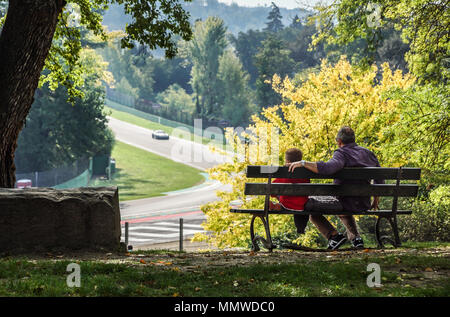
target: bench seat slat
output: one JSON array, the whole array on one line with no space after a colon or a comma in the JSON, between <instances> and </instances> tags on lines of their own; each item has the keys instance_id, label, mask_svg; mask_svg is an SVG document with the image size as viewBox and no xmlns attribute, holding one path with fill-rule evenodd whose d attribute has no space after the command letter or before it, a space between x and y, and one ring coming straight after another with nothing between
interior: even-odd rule
<instances>
[{"instance_id":1,"label":"bench seat slat","mask_svg":"<svg viewBox=\"0 0 450 317\"><path fill-rule=\"evenodd\" d=\"M305 211L296 211L285 210L281 211L269 211L269 214L290 214L295 215L293 214L306 215L378 215L376 216L385 215L393 214L392 210L382 210L372 211L350 212L342 212L344 211L336 212L327 212ZM259 214L264 215L264 209L230 209L230 212L235 213L240 213ZM396 214L412 214L412 210L398 210Z\"/></svg>"},{"instance_id":2,"label":"bench seat slat","mask_svg":"<svg viewBox=\"0 0 450 317\"><path fill-rule=\"evenodd\" d=\"M417 196L418 186L411 184L402 184L398 187L393 184L372 184L368 185L362 184L347 184L343 185L329 184L301 183L293 184L277 184L271 184L271 189L270 194L273 195L298 196L393 196L396 194L400 197L412 197ZM267 195L268 183L245 183L245 195Z\"/></svg>"},{"instance_id":3,"label":"bench seat slat","mask_svg":"<svg viewBox=\"0 0 450 317\"><path fill-rule=\"evenodd\" d=\"M366 167L347 167L332 175L320 175L303 168L296 168L293 173L288 171L288 167L280 166L247 166L247 170L246 174L248 178L266 178L270 177L279 178L299 178L322 179L333 179L337 178L358 180L385 179L397 179L398 172L399 168ZM403 167L401 180L420 180L421 168L411 168Z\"/></svg>"}]
</instances>

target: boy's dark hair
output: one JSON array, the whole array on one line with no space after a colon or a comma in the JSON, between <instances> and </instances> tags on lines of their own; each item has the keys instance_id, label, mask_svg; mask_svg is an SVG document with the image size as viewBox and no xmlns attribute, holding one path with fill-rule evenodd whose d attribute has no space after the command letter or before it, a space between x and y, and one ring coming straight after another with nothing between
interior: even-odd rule
<instances>
[{"instance_id":1,"label":"boy's dark hair","mask_svg":"<svg viewBox=\"0 0 450 317\"><path fill-rule=\"evenodd\" d=\"M294 162L302 160L302 151L296 148L291 148L286 151L285 156L286 160L290 162Z\"/></svg>"}]
</instances>

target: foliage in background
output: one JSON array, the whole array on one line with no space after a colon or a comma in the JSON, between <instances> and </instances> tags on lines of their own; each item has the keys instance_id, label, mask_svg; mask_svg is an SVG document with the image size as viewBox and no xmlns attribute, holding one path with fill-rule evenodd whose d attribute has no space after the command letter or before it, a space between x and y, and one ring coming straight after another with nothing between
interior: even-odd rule
<instances>
[{"instance_id":1,"label":"foliage in background","mask_svg":"<svg viewBox=\"0 0 450 317\"><path fill-rule=\"evenodd\" d=\"M450 95L448 85L428 85L415 85L405 90L395 90L387 94L385 98L391 98L399 101L397 111L398 121L384 130L382 138L387 145L384 150L386 154L402 164L420 167L422 171L418 198L414 202L412 206L413 214L409 217L401 217L399 223L404 238L413 241L450 241L450 109L449 105Z\"/></svg>"},{"instance_id":2,"label":"foliage in background","mask_svg":"<svg viewBox=\"0 0 450 317\"><path fill-rule=\"evenodd\" d=\"M412 241L450 241L450 206L440 201L421 198L414 200L410 207L413 212L411 216L399 217L399 229L401 233L401 237L405 240ZM431 191L431 195L444 199L449 199L449 186L441 185L436 189ZM448 177L446 183L449 183Z\"/></svg>"},{"instance_id":3,"label":"foliage in background","mask_svg":"<svg viewBox=\"0 0 450 317\"><path fill-rule=\"evenodd\" d=\"M139 89L137 88L133 88L130 84L126 77L122 77L113 87L119 92L123 94L125 94L131 96L135 98L138 98L139 95L138 94Z\"/></svg>"},{"instance_id":4,"label":"foliage in background","mask_svg":"<svg viewBox=\"0 0 450 317\"><path fill-rule=\"evenodd\" d=\"M255 111L255 107L252 102L253 98L253 94L249 87L249 76L243 69L241 62L232 50L226 50L220 58L219 63L218 75L220 82L221 89L219 91L219 95L221 98L221 117L229 120L230 124L235 127L240 125L244 125L248 124L249 119Z\"/></svg>"},{"instance_id":5,"label":"foliage in background","mask_svg":"<svg viewBox=\"0 0 450 317\"><path fill-rule=\"evenodd\" d=\"M177 112L185 112L191 114L195 111L195 104L191 96L192 95L187 94L183 88L177 84L170 85L166 90L157 95L156 99L158 103L168 108L170 113L171 113L175 116Z\"/></svg>"},{"instance_id":6,"label":"foliage in background","mask_svg":"<svg viewBox=\"0 0 450 317\"><path fill-rule=\"evenodd\" d=\"M110 154L113 146L114 136L107 126L107 119L103 110L105 93L102 82L111 79L111 74L106 71L106 65L101 58L92 49L86 49L81 52L81 62L87 71L83 74L83 88L84 96L75 98L73 104L68 101L68 90L62 86L53 91L46 85L36 92L35 101L27 118L26 124L19 137L18 146L15 156L17 171L21 173L47 170L77 161L79 159L100 154Z\"/></svg>"},{"instance_id":7,"label":"foliage in background","mask_svg":"<svg viewBox=\"0 0 450 317\"><path fill-rule=\"evenodd\" d=\"M282 15L280 14L280 10L273 1L271 4L271 8L272 8L268 15L266 25L265 31L276 33L280 31L284 28L284 26L281 19L282 19Z\"/></svg>"},{"instance_id":8,"label":"foliage in background","mask_svg":"<svg viewBox=\"0 0 450 317\"><path fill-rule=\"evenodd\" d=\"M231 35L230 41L234 48L235 48L236 54L239 58L245 70L249 73L250 77L250 83L253 87L258 75L258 71L255 65L254 57L257 53L259 49L262 45L262 41L266 38L267 32L256 30L250 30L246 32L241 32L236 36Z\"/></svg>"},{"instance_id":9,"label":"foliage in background","mask_svg":"<svg viewBox=\"0 0 450 317\"><path fill-rule=\"evenodd\" d=\"M218 94L220 82L218 77L219 61L227 45L226 32L226 27L221 19L217 17L210 17L205 21L196 21L194 28L194 35L192 40L185 43L184 52L192 64L191 77L191 85L195 94L196 110L196 114L206 118L211 117L217 112L221 101Z\"/></svg>"},{"instance_id":10,"label":"foliage in background","mask_svg":"<svg viewBox=\"0 0 450 317\"><path fill-rule=\"evenodd\" d=\"M419 77L420 81L427 81L435 83L448 80L450 74L448 70L450 61L450 38L449 34L450 24L450 8L447 0L379 0L375 1L369 0L340 0L327 4L317 6L319 14L315 15L312 20L319 25L318 32L314 37L313 44L323 40L328 42L343 45L364 37L367 41L366 48L368 62L373 62L374 52L382 40L382 28L386 26L401 30L402 39L410 45L410 49L406 56L411 72Z\"/></svg>"},{"instance_id":11,"label":"foliage in background","mask_svg":"<svg viewBox=\"0 0 450 317\"><path fill-rule=\"evenodd\" d=\"M392 145L385 150L388 155L400 162L406 163L421 167L429 171L450 172L450 87L447 85L433 85L429 84L422 86L416 85L406 90L394 90L385 96L400 101L396 112L400 119L384 131L383 138L383 142L387 142Z\"/></svg>"},{"instance_id":12,"label":"foliage in background","mask_svg":"<svg viewBox=\"0 0 450 317\"><path fill-rule=\"evenodd\" d=\"M189 83L190 77L191 66L186 64L183 58L177 57L170 59L159 58L152 55L146 46L141 46L128 50L121 49L118 40L109 40L106 46L97 50L109 63L108 69L113 75L116 82L111 88L117 88L117 85L124 77L132 87L139 98L150 100L154 100L158 94L163 92L172 85L177 84L187 92L192 94L192 89Z\"/></svg>"},{"instance_id":13,"label":"foliage in background","mask_svg":"<svg viewBox=\"0 0 450 317\"><path fill-rule=\"evenodd\" d=\"M293 70L294 62L290 56L290 51L286 47L286 43L276 35L269 35L262 43L262 45L254 57L254 63L258 71L258 77L255 84L256 89L257 103L259 109L279 104L281 101L281 95L272 89L271 80L275 74L283 78L288 75L293 76Z\"/></svg>"},{"instance_id":14,"label":"foliage in background","mask_svg":"<svg viewBox=\"0 0 450 317\"><path fill-rule=\"evenodd\" d=\"M195 114L202 118L213 119L226 119L234 125L247 123L252 111L252 95L248 87L248 75L244 70L240 61L231 50L227 49L229 42L226 36L227 30L222 19L215 17L210 17L205 21L196 21L193 40L184 44L184 55L192 65L190 82L193 90L193 94L195 102Z\"/></svg>"}]
</instances>

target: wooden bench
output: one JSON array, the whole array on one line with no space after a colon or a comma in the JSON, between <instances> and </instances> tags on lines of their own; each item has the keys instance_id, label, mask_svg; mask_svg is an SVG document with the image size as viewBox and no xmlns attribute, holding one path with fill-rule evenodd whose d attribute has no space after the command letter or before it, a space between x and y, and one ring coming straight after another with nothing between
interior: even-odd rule
<instances>
[{"instance_id":1,"label":"wooden bench","mask_svg":"<svg viewBox=\"0 0 450 317\"><path fill-rule=\"evenodd\" d=\"M398 197L416 197L418 192L418 185L401 183L402 180L419 180L421 171L419 168L385 168L379 167L345 168L332 175L320 175L303 168L296 168L293 172L289 172L287 167L269 166L248 166L246 173L247 178L267 179L267 183L245 183L245 195L265 195L265 202L264 209L230 209L234 213L248 213L253 215L250 225L250 233L253 251L259 251L258 241L262 243L270 252L276 247L272 242L269 225L269 214L285 214L292 215L296 214L321 215L373 215L378 217L376 222L375 229L376 241L381 249L387 241L396 247L401 245L398 232L397 221L397 215L404 215L411 214L412 210L398 210ZM271 195L316 196L384 196L393 197L391 209L386 210L351 212L334 212L304 211L300 212L288 210L276 211L269 211L269 202ZM341 179L346 180L371 180L376 179L395 180L395 184L372 184L362 185L348 184L340 185L328 183L298 183L292 184L272 183L273 178ZM265 238L255 234L255 228L254 223L257 218L261 219L265 232Z\"/></svg>"}]
</instances>

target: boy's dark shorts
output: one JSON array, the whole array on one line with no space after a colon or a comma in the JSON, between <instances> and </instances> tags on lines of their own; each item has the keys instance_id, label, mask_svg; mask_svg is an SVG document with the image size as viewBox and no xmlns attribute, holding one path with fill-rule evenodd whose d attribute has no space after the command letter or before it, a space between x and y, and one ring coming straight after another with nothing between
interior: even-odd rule
<instances>
[{"instance_id":1,"label":"boy's dark shorts","mask_svg":"<svg viewBox=\"0 0 450 317\"><path fill-rule=\"evenodd\" d=\"M335 212L343 211L343 208L340 202L337 198L330 196L310 196L308 200L305 205L305 211ZM299 213L294 215L294 222L297 229L297 233L302 235L305 231L309 218L308 214L303 215Z\"/></svg>"}]
</instances>

